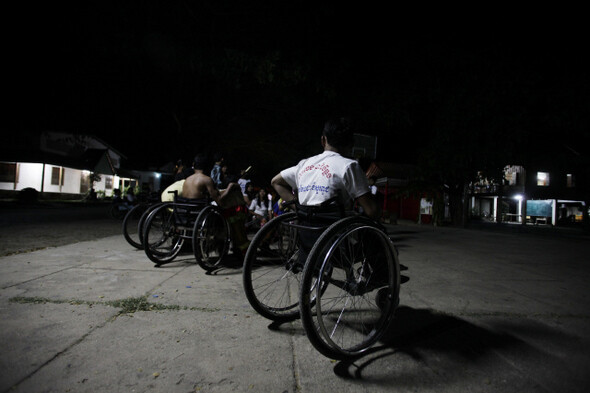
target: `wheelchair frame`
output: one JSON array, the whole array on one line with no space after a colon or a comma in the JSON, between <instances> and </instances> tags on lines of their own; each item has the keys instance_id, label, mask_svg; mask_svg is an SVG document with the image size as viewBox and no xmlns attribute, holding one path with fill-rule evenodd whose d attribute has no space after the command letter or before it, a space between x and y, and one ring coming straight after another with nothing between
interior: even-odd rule
<instances>
[{"instance_id":1,"label":"wheelchair frame","mask_svg":"<svg viewBox=\"0 0 590 393\"><path fill-rule=\"evenodd\" d=\"M211 271L217 269L228 252L231 240L229 226L218 207L210 204L210 200L192 200L175 197L175 201L161 203L148 214L143 227L143 248L148 258L158 266L172 262L180 252L185 242L190 240L196 261L204 270Z\"/></svg>"},{"instance_id":2,"label":"wheelchair frame","mask_svg":"<svg viewBox=\"0 0 590 393\"><path fill-rule=\"evenodd\" d=\"M332 217L331 222L315 223L306 220L306 214L292 212L278 216L265 225L253 239L244 260L243 275L244 290L250 303L259 314L276 322L287 322L300 317L309 340L318 351L330 358L343 359L358 356L378 342L390 325L399 302L400 270L397 251L382 226L366 217L358 215L336 218ZM305 231L317 233L317 238L309 251L302 241L302 235ZM323 214L319 207L318 216Z\"/></svg>"}]
</instances>

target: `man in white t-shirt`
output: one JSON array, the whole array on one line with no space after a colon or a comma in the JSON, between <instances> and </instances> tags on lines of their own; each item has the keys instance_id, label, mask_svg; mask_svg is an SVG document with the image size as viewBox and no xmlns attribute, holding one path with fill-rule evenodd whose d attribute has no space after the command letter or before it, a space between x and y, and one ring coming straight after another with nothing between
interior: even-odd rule
<instances>
[{"instance_id":1,"label":"man in white t-shirt","mask_svg":"<svg viewBox=\"0 0 590 393\"><path fill-rule=\"evenodd\" d=\"M371 194L366 176L356 161L342 156L340 153L353 144L353 134L349 122L343 118L326 121L321 138L321 142L324 149L323 153L300 161L297 165L283 170L272 179L272 185L284 201L289 201L295 198L294 192L296 193L299 204L306 206L318 206L323 202L339 195L344 206L348 207L356 200L366 215L376 220L379 218L379 209Z\"/></svg>"}]
</instances>

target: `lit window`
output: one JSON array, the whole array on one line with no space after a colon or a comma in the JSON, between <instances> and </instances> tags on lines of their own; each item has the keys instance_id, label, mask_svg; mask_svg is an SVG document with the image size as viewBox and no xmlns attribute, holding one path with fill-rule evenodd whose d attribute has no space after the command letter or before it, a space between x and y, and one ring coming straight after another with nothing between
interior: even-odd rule
<instances>
[{"instance_id":1,"label":"lit window","mask_svg":"<svg viewBox=\"0 0 590 393\"><path fill-rule=\"evenodd\" d=\"M549 173L545 172L537 172L537 185L540 186L549 186L550 182L550 180Z\"/></svg>"},{"instance_id":2,"label":"lit window","mask_svg":"<svg viewBox=\"0 0 590 393\"><path fill-rule=\"evenodd\" d=\"M569 188L575 187L575 178L573 174L567 174L566 186Z\"/></svg>"}]
</instances>

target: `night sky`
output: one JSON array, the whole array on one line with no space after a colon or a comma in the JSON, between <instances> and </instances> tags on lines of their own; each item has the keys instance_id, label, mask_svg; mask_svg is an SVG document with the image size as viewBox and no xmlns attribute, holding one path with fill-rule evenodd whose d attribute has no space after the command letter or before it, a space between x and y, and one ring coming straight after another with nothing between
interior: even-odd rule
<instances>
[{"instance_id":1,"label":"night sky","mask_svg":"<svg viewBox=\"0 0 590 393\"><path fill-rule=\"evenodd\" d=\"M234 171L252 164L263 179L306 155L319 152L319 133L326 117L337 114L350 115L356 122L359 132L379 136L379 160L414 163L433 136L441 132L485 132L503 138L516 131L525 139L535 134L550 138L555 134L587 142L589 103L588 33L580 10L459 9L455 10L380 8L355 4L344 7L336 3L189 1L97 2L99 1L24 3L6 10L8 32L4 60L8 65L5 81L8 106L5 129L9 132L67 131L98 136L127 156L130 167L159 166L180 157L190 159L197 152L222 152Z\"/></svg>"}]
</instances>

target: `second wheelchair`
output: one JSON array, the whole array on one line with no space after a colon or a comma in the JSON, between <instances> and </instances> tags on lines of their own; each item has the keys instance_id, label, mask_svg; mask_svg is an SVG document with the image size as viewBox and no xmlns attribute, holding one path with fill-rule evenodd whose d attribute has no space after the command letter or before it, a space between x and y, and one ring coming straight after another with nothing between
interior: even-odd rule
<instances>
[{"instance_id":1,"label":"second wheelchair","mask_svg":"<svg viewBox=\"0 0 590 393\"><path fill-rule=\"evenodd\" d=\"M142 244L147 257L158 266L172 262L178 255L186 242L190 242L197 263L205 270L212 271L219 267L223 259L228 253L231 241L230 234L230 228L220 209L208 200L191 200L177 197L174 202L167 202L159 205L148 214L143 225Z\"/></svg>"}]
</instances>

